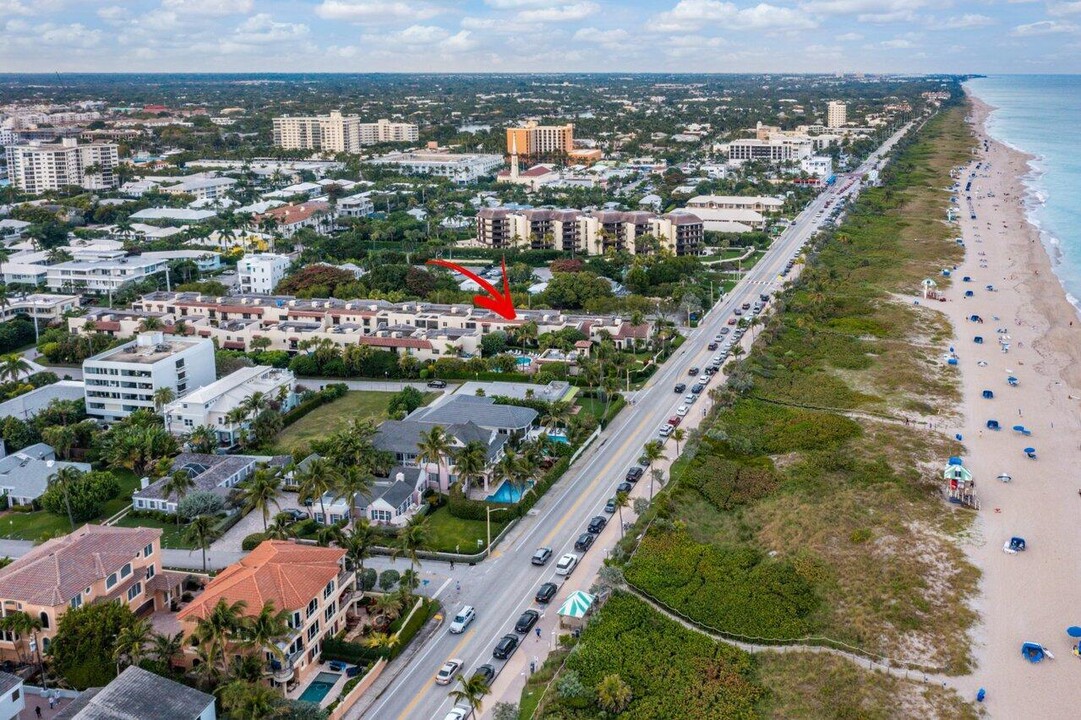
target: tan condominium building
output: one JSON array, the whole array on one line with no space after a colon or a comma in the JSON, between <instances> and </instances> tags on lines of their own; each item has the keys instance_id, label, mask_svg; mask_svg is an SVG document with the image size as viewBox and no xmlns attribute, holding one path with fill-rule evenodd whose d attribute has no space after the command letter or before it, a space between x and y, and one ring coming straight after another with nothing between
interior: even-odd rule
<instances>
[{"instance_id":1,"label":"tan condominium building","mask_svg":"<svg viewBox=\"0 0 1081 720\"><path fill-rule=\"evenodd\" d=\"M6 152L9 179L14 186L23 191L36 194L76 186L91 190L101 190L113 188L117 183L115 172L118 161L118 145L111 143L79 144L76 138L64 138L58 143L43 143L35 141L25 145L8 145Z\"/></svg>"},{"instance_id":2,"label":"tan condominium building","mask_svg":"<svg viewBox=\"0 0 1081 720\"><path fill-rule=\"evenodd\" d=\"M846 103L839 101L831 101L828 103L827 116L827 126L831 128L842 127L847 123L847 108Z\"/></svg>"},{"instance_id":3,"label":"tan condominium building","mask_svg":"<svg viewBox=\"0 0 1081 720\"><path fill-rule=\"evenodd\" d=\"M549 155L564 155L569 154L574 150L573 137L574 124L569 124L557 126L542 126L531 120L522 127L506 128L507 154L529 157Z\"/></svg>"},{"instance_id":4,"label":"tan condominium building","mask_svg":"<svg viewBox=\"0 0 1081 720\"><path fill-rule=\"evenodd\" d=\"M383 119L373 123L361 122L360 117L355 115L343 115L338 111L333 111L329 115L321 116L295 117L287 116L273 118L273 138L274 144L285 149L301 149L320 150L336 153L359 153L362 147L387 142L413 142L419 139L418 125L408 123L398 123Z\"/></svg>"}]
</instances>

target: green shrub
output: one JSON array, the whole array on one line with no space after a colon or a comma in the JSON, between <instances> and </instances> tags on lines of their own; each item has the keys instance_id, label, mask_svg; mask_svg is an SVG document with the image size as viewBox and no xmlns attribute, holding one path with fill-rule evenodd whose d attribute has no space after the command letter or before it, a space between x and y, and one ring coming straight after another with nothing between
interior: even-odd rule
<instances>
[{"instance_id":1,"label":"green shrub","mask_svg":"<svg viewBox=\"0 0 1081 720\"><path fill-rule=\"evenodd\" d=\"M387 569L380 573L378 583L379 587L384 591L388 591L394 587L400 580L400 573L393 569Z\"/></svg>"},{"instance_id":2,"label":"green shrub","mask_svg":"<svg viewBox=\"0 0 1081 720\"><path fill-rule=\"evenodd\" d=\"M221 496L209 491L195 491L183 496L178 505L178 512L182 519L189 520L200 515L206 515L215 516L223 512L225 508L225 502Z\"/></svg>"},{"instance_id":3,"label":"green shrub","mask_svg":"<svg viewBox=\"0 0 1081 720\"><path fill-rule=\"evenodd\" d=\"M39 501L43 508L51 513L66 517L69 506L73 519L79 523L98 518L101 514L104 504L116 496L120 489L119 483L111 473L104 471L91 471L83 474L67 486L53 484L40 496Z\"/></svg>"},{"instance_id":4,"label":"green shrub","mask_svg":"<svg viewBox=\"0 0 1081 720\"><path fill-rule=\"evenodd\" d=\"M245 552L249 552L255 549L260 544L267 539L266 533L258 532L247 535L242 541L242 550Z\"/></svg>"}]
</instances>

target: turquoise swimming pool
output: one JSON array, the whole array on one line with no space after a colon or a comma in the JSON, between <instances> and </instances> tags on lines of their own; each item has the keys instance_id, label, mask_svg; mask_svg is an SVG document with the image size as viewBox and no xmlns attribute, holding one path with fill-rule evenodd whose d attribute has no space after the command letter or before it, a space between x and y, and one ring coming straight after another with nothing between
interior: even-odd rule
<instances>
[{"instance_id":1,"label":"turquoise swimming pool","mask_svg":"<svg viewBox=\"0 0 1081 720\"><path fill-rule=\"evenodd\" d=\"M508 481L504 481L494 493L486 497L486 502L502 503L506 503L510 504L517 503L521 497L520 491L512 486Z\"/></svg>"},{"instance_id":2,"label":"turquoise swimming pool","mask_svg":"<svg viewBox=\"0 0 1081 720\"><path fill-rule=\"evenodd\" d=\"M516 363L521 366L529 366L532 362L531 357L521 356L516 359Z\"/></svg>"},{"instance_id":3,"label":"turquoise swimming pool","mask_svg":"<svg viewBox=\"0 0 1081 720\"><path fill-rule=\"evenodd\" d=\"M318 705L326 696L341 676L340 674L324 672L320 672L305 689L302 694L298 699L303 702L307 702Z\"/></svg>"}]
</instances>

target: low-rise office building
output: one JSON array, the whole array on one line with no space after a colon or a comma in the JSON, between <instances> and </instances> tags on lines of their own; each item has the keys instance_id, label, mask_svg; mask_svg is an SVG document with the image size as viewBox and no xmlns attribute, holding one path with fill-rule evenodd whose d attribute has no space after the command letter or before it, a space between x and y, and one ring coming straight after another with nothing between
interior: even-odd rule
<instances>
[{"instance_id":1,"label":"low-rise office building","mask_svg":"<svg viewBox=\"0 0 1081 720\"><path fill-rule=\"evenodd\" d=\"M271 253L248 254L241 258L237 265L240 292L247 294L271 294L277 286L284 278L292 262L291 258L285 255Z\"/></svg>"},{"instance_id":2,"label":"low-rise office building","mask_svg":"<svg viewBox=\"0 0 1081 720\"><path fill-rule=\"evenodd\" d=\"M216 374L213 342L205 339L166 335L161 332L146 332L138 335L135 340L88 358L83 364L86 409L89 416L112 421L122 419L138 409L155 410L157 406L154 395L160 389L170 389L176 397L182 397L190 391L214 382Z\"/></svg>"}]
</instances>

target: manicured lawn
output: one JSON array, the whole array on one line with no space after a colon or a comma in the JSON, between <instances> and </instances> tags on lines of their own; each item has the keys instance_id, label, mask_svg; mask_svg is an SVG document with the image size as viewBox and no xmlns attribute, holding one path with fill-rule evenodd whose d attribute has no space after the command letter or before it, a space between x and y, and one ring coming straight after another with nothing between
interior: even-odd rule
<instances>
[{"instance_id":1,"label":"manicured lawn","mask_svg":"<svg viewBox=\"0 0 1081 720\"><path fill-rule=\"evenodd\" d=\"M604 415L605 409L605 402L596 398L584 397L577 398L577 403L581 408L580 412L590 414L599 420Z\"/></svg>"},{"instance_id":2,"label":"manicured lawn","mask_svg":"<svg viewBox=\"0 0 1081 720\"><path fill-rule=\"evenodd\" d=\"M298 449L309 449L312 441L323 438L342 427L352 419L362 419L369 418L377 423L387 418L387 407L394 393L390 392L364 391L349 391L341 398L318 408L284 430L278 437L276 448L279 453L289 454ZM425 405L436 397L438 393L427 393L424 398Z\"/></svg>"},{"instance_id":3,"label":"manicured lawn","mask_svg":"<svg viewBox=\"0 0 1081 720\"><path fill-rule=\"evenodd\" d=\"M161 544L163 548L192 549L192 545L184 541L182 535L186 525L182 522L178 528L175 522L164 522L150 517L135 517L127 515L115 524L119 527L134 527L159 528L163 530Z\"/></svg>"},{"instance_id":4,"label":"manicured lawn","mask_svg":"<svg viewBox=\"0 0 1081 720\"><path fill-rule=\"evenodd\" d=\"M445 505L428 515L430 549L434 551L447 552L456 552L456 546L460 546L460 553L470 554L482 551L486 544L486 523L482 521L461 519L451 515ZM496 520L499 516L506 513L493 514L491 525L491 533L494 539L507 523ZM481 544L476 544L479 539Z\"/></svg>"},{"instance_id":5,"label":"manicured lawn","mask_svg":"<svg viewBox=\"0 0 1081 720\"><path fill-rule=\"evenodd\" d=\"M0 517L0 536L6 539L29 540L38 542L70 532L70 526L67 518L43 511L26 513L18 512L10 512Z\"/></svg>"}]
</instances>

